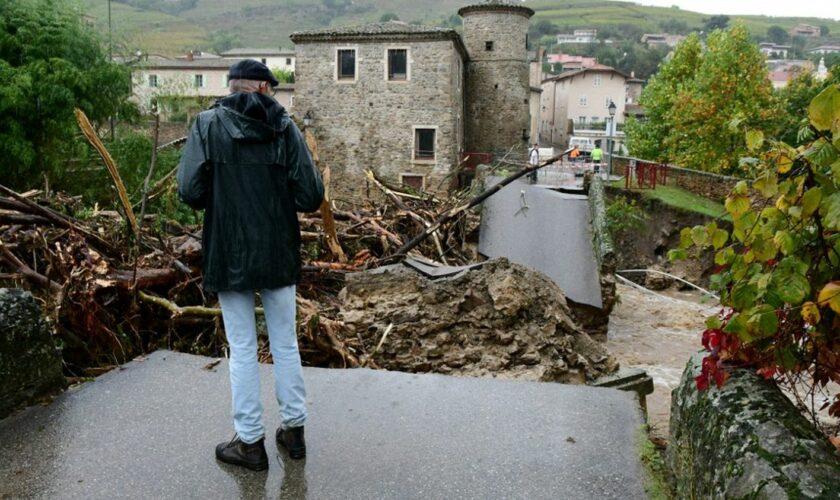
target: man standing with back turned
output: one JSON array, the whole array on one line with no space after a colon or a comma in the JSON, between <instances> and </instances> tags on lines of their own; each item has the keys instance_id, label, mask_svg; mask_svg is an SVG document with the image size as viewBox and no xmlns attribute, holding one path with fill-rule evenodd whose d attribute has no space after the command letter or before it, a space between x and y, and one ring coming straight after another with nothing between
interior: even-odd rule
<instances>
[{"instance_id":1,"label":"man standing with back turned","mask_svg":"<svg viewBox=\"0 0 840 500\"><path fill-rule=\"evenodd\" d=\"M276 433L277 446L288 450L291 458L305 457L304 424L306 417L305 392L296 333L295 285L300 271L300 232L296 213L314 211L320 206L324 190L321 178L313 163L301 134L283 107L272 98L272 87L279 83L266 66L254 60L242 60L229 68L230 95L221 99L210 109L198 115L191 129L178 170L178 187L181 198L192 207L205 210L203 231L204 285L206 290L218 293L230 352L230 377L235 435L233 439L216 446L216 456L220 461L261 471L267 468L257 352L255 309L255 291L259 291L264 309L272 357L276 397L280 408L281 424Z\"/></svg>"}]
</instances>

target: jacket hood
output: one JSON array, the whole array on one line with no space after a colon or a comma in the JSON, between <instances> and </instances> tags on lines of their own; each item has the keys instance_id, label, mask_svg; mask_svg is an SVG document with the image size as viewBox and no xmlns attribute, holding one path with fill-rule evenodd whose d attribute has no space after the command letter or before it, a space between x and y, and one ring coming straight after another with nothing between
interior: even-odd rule
<instances>
[{"instance_id":1,"label":"jacket hood","mask_svg":"<svg viewBox=\"0 0 840 500\"><path fill-rule=\"evenodd\" d=\"M284 107L271 97L259 93L237 92L218 100L214 106L219 112L224 128L233 139L251 142L268 142L272 141L285 130L289 123L290 119L288 114Z\"/></svg>"}]
</instances>

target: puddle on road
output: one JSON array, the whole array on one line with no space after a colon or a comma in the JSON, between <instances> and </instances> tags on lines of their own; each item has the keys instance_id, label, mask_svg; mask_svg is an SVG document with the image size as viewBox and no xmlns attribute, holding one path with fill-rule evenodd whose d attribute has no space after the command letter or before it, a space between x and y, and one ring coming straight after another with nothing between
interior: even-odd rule
<instances>
[{"instance_id":1,"label":"puddle on road","mask_svg":"<svg viewBox=\"0 0 840 500\"><path fill-rule=\"evenodd\" d=\"M706 317L719 309L711 303L700 304L701 294L688 292L665 292L673 301L621 284L617 284L620 301L611 314L606 348L623 366L644 369L654 379L654 393L647 397L648 419L655 437L667 438L670 409L670 393L678 384L684 368L691 355L702 348L700 341Z\"/></svg>"}]
</instances>

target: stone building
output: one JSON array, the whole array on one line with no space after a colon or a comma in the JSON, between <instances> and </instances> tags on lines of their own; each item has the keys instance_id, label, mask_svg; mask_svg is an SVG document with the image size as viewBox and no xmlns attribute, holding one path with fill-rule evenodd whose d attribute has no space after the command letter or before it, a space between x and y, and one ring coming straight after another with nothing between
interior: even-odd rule
<instances>
[{"instance_id":1,"label":"stone building","mask_svg":"<svg viewBox=\"0 0 840 500\"><path fill-rule=\"evenodd\" d=\"M527 7L499 2L487 2L461 8L458 13L463 19L464 40L470 59L467 65L467 111L466 134L468 150L482 152L507 150L529 139L530 119L530 88L527 52L527 36L529 19L535 12Z\"/></svg>"},{"instance_id":2,"label":"stone building","mask_svg":"<svg viewBox=\"0 0 840 500\"><path fill-rule=\"evenodd\" d=\"M464 18L464 37L452 29L418 26L395 21L293 33L296 58L296 115L309 117L311 130L317 140L321 160L331 167L334 191L357 195L365 189L363 170L369 168L388 181L436 191L448 188L454 179L450 176L466 152L492 152L524 146L529 134L529 102L530 92L526 43L528 20L534 11L521 6L494 1L463 7L458 13Z\"/></svg>"}]
</instances>

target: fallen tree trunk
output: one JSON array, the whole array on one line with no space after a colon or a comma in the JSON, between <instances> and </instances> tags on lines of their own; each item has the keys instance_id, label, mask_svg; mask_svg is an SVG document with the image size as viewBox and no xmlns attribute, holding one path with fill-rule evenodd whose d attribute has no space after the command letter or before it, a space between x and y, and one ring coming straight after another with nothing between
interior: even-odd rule
<instances>
[{"instance_id":1,"label":"fallen tree trunk","mask_svg":"<svg viewBox=\"0 0 840 500\"><path fill-rule=\"evenodd\" d=\"M457 217L462 213L479 204L515 180L548 165L555 163L571 152L570 149L537 165L531 166L509 176L498 183L470 200L470 201L463 205L455 207L445 212L419 234L399 248L394 254L383 260L383 262L389 262L404 257L413 249L442 226Z\"/></svg>"}]
</instances>

